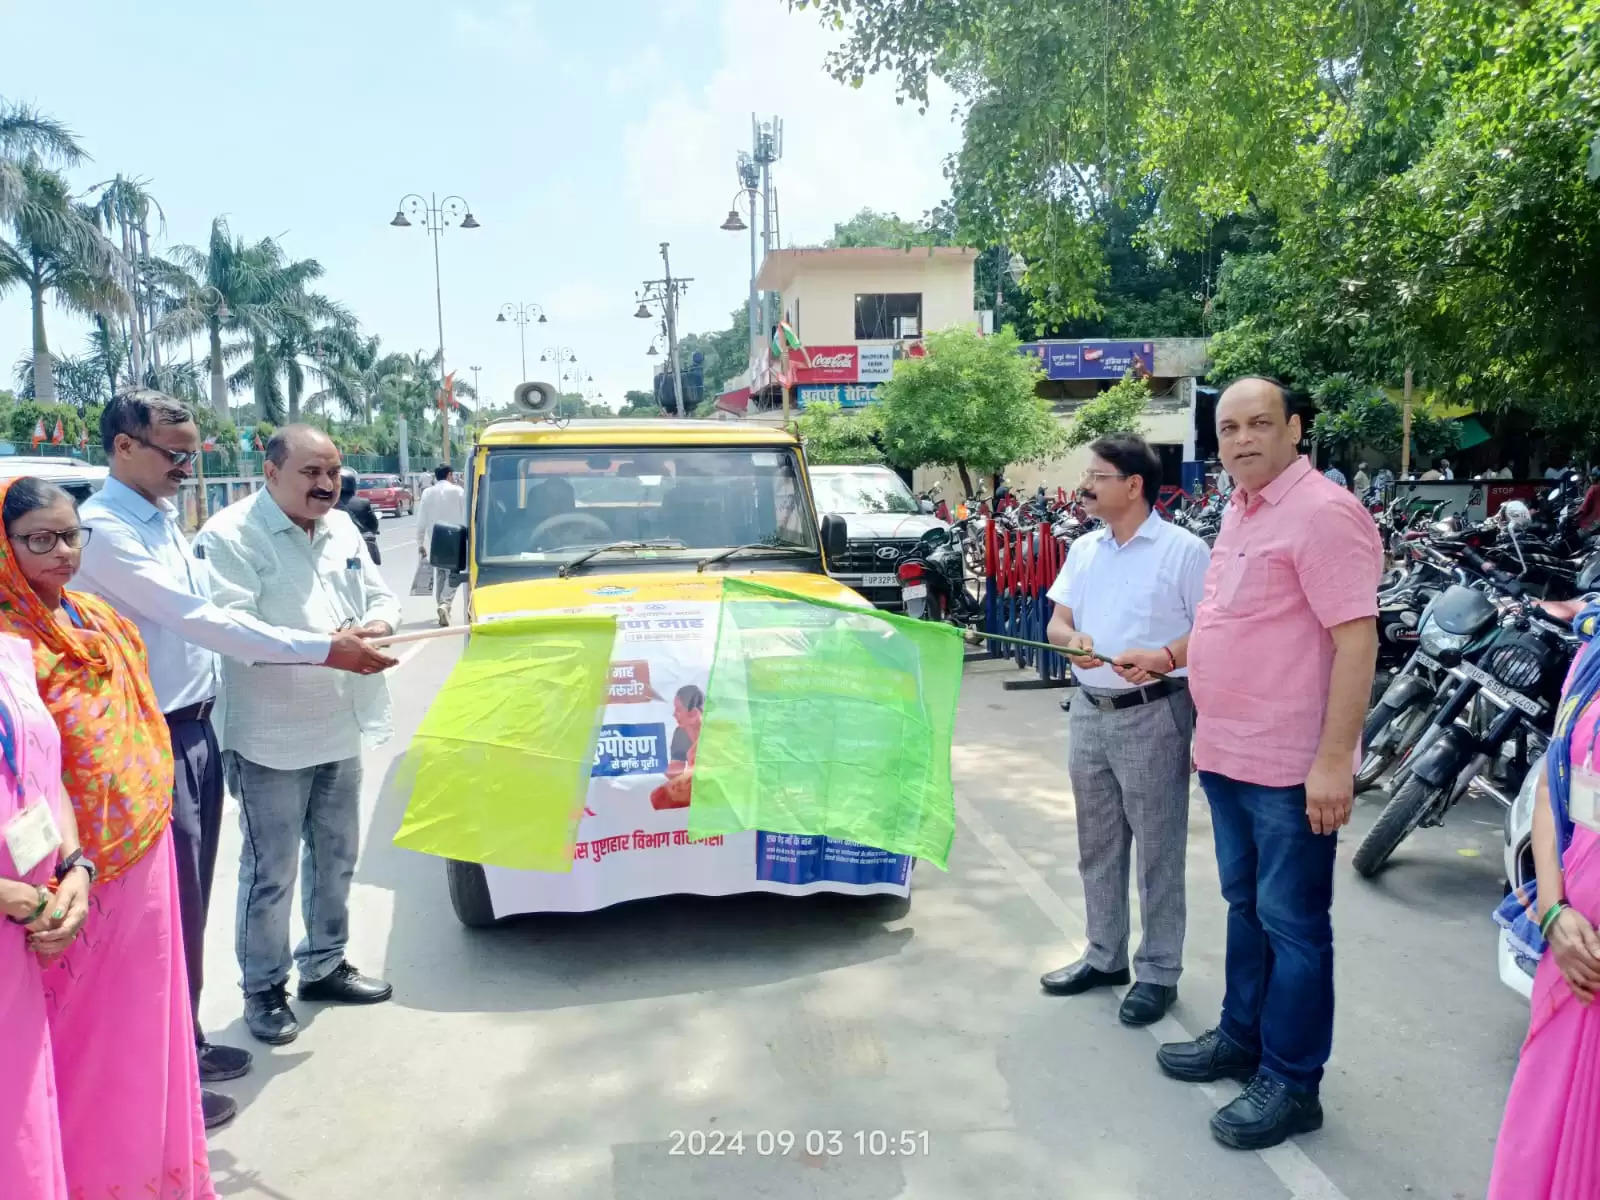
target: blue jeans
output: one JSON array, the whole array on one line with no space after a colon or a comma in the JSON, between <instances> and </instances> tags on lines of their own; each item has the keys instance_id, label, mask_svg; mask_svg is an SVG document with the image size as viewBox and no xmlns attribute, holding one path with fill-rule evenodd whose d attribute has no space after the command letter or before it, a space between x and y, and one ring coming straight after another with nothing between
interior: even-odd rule
<instances>
[{"instance_id":1,"label":"blue jeans","mask_svg":"<svg viewBox=\"0 0 1600 1200\"><path fill-rule=\"evenodd\" d=\"M1305 787L1265 787L1202 771L1199 778L1210 804L1222 895L1228 903L1225 992L1219 1029L1242 1049L1260 1054L1262 1069L1303 1091L1316 1092L1331 1050L1334 1004L1331 904L1337 836L1313 834L1306 815Z\"/></svg>"},{"instance_id":2,"label":"blue jeans","mask_svg":"<svg viewBox=\"0 0 1600 1200\"><path fill-rule=\"evenodd\" d=\"M228 751L226 763L231 790L239 797L243 838L237 900L236 949L246 995L287 984L291 962L290 923L297 868L301 870L302 913L306 934L291 956L303 984L328 976L342 962L348 938L348 896L359 846L359 793L362 774L360 757L293 770L270 769Z\"/></svg>"}]
</instances>

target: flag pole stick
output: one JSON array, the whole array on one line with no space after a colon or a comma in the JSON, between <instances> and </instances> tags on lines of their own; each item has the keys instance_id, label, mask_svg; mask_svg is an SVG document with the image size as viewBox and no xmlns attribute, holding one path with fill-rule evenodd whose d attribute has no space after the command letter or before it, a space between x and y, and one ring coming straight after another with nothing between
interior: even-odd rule
<instances>
[{"instance_id":1,"label":"flag pole stick","mask_svg":"<svg viewBox=\"0 0 1600 1200\"><path fill-rule=\"evenodd\" d=\"M373 646L384 647L466 636L473 630L472 624L412 631L371 639ZM977 630L962 629L965 641L976 645L988 641L995 641L1053 652L1076 658L1094 657L1092 652L1065 648L1047 643ZM1165 673L1150 671L1151 678L1168 679ZM1110 663L1114 666L1127 666L1123 664Z\"/></svg>"},{"instance_id":2,"label":"flag pole stick","mask_svg":"<svg viewBox=\"0 0 1600 1200\"><path fill-rule=\"evenodd\" d=\"M1066 648L1051 644L1005 635L995 634L984 631L963 629L963 637L969 644L980 645L986 641L991 640L1053 652L1076 658L1085 658L1094 657L1093 652ZM1148 671L1152 678L1159 679L1169 678L1165 673ZM1129 664L1109 663L1108 665L1125 667Z\"/></svg>"}]
</instances>

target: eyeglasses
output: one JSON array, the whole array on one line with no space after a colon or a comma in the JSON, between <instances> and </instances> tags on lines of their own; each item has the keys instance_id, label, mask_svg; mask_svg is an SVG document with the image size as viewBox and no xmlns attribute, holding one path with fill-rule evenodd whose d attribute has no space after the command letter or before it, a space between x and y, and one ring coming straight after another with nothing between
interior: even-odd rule
<instances>
[{"instance_id":1,"label":"eyeglasses","mask_svg":"<svg viewBox=\"0 0 1600 1200\"><path fill-rule=\"evenodd\" d=\"M1108 478L1121 479L1125 479L1130 478L1129 474L1117 472L1097 472L1091 469L1086 469L1080 476L1081 479L1104 479Z\"/></svg>"},{"instance_id":2,"label":"eyeglasses","mask_svg":"<svg viewBox=\"0 0 1600 1200\"><path fill-rule=\"evenodd\" d=\"M44 555L54 551L59 541L71 549L80 549L90 540L92 529L81 526L63 530L41 530L14 537L10 540L21 543L34 555Z\"/></svg>"},{"instance_id":3,"label":"eyeglasses","mask_svg":"<svg viewBox=\"0 0 1600 1200\"><path fill-rule=\"evenodd\" d=\"M199 459L200 451L187 451L173 450L163 447L136 435L127 435L134 441L168 457L174 467L191 467Z\"/></svg>"}]
</instances>

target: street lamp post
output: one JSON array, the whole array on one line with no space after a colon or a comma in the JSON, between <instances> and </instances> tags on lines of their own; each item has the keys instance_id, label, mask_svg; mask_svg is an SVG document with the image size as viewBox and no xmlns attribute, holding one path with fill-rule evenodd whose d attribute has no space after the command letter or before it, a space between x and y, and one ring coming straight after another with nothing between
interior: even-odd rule
<instances>
[{"instance_id":1,"label":"street lamp post","mask_svg":"<svg viewBox=\"0 0 1600 1200\"><path fill-rule=\"evenodd\" d=\"M761 342L761 315L758 311L757 278L759 269L757 215L757 201L760 194L760 166L750 154L740 151L737 162L737 169L741 184L740 191L734 194L727 217L719 228L731 232L749 231L750 252L750 272L748 302L750 357L754 363ZM735 206L740 193L746 197L750 213L748 227Z\"/></svg>"},{"instance_id":2,"label":"street lamp post","mask_svg":"<svg viewBox=\"0 0 1600 1200\"><path fill-rule=\"evenodd\" d=\"M414 192L401 197L390 225L406 229L419 221L431 236L433 243L436 290L436 310L441 378L439 398L441 413L443 461L449 462L449 425L451 414L444 406L445 354L442 314L442 289L439 254L439 237L445 229L453 225L462 229L480 228L467 202L459 195L449 195L440 200L434 192L426 198Z\"/></svg>"},{"instance_id":3,"label":"street lamp post","mask_svg":"<svg viewBox=\"0 0 1600 1200\"><path fill-rule=\"evenodd\" d=\"M669 243L663 241L659 246L664 268L664 278L646 281L639 297L639 304L634 316L640 319L653 319L649 304L658 303L662 306L668 345L668 366L672 375L676 415L680 418L686 416L676 330L678 300L692 279L688 277L673 277L670 266Z\"/></svg>"},{"instance_id":4,"label":"street lamp post","mask_svg":"<svg viewBox=\"0 0 1600 1200\"><path fill-rule=\"evenodd\" d=\"M577 361L574 347L558 344L548 348L540 354L539 363L550 363L554 368L558 397L564 393L565 384L568 378L577 373L576 368Z\"/></svg>"},{"instance_id":5,"label":"street lamp post","mask_svg":"<svg viewBox=\"0 0 1600 1200\"><path fill-rule=\"evenodd\" d=\"M526 326L536 318L537 323L547 323L547 317L542 306L536 303L513 303L509 302L501 306L496 322L500 323L513 322L519 327L519 340L521 348L521 363L522 369L521 382L528 382L525 337Z\"/></svg>"}]
</instances>

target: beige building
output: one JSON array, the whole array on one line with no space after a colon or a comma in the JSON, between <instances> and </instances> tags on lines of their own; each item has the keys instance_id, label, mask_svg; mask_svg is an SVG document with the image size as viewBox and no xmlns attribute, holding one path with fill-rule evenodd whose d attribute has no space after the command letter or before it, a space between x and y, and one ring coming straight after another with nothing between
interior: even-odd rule
<instances>
[{"instance_id":1,"label":"beige building","mask_svg":"<svg viewBox=\"0 0 1600 1200\"><path fill-rule=\"evenodd\" d=\"M756 280L760 291L779 295L779 310L801 339L805 351L790 356L792 412L815 400L829 400L851 409L870 404L878 386L890 377L895 359L920 354L923 335L953 327L984 328L989 314L974 307L976 250L958 247L785 249L768 253ZM1038 387L1064 425L1080 407L1132 368L1149 378L1154 397L1140 429L1161 456L1167 482L1179 483L1184 464L1204 455L1208 438L1197 438L1197 382L1208 366L1205 339L1125 339L1041 342L1024 348L1039 358L1047 376ZM782 420L783 392L765 346L754 370L730 382L717 407L761 422ZM1015 490L1073 488L1089 457L1082 448L1048 462L1011 464L1005 475ZM954 472L929 467L915 472L918 489L939 481L950 498L961 492Z\"/></svg>"},{"instance_id":2,"label":"beige building","mask_svg":"<svg viewBox=\"0 0 1600 1200\"><path fill-rule=\"evenodd\" d=\"M805 352L793 356L790 401L798 409L812 399L829 399L851 408L867 404L878 384L888 379L894 360L921 353L921 340L927 333L956 327L979 328L980 316L974 307L975 250L957 247L785 249L768 253L756 280L760 291L778 295L777 309L803 342ZM766 420L782 405L782 392L763 343L763 357L751 371L731 381L717 405L724 410Z\"/></svg>"},{"instance_id":3,"label":"beige building","mask_svg":"<svg viewBox=\"0 0 1600 1200\"><path fill-rule=\"evenodd\" d=\"M977 328L979 319L974 307L974 268L978 251L957 247L865 248L777 250L766 256L757 279L757 288L779 294L779 306L807 347L918 339L928 332L960 326Z\"/></svg>"}]
</instances>

